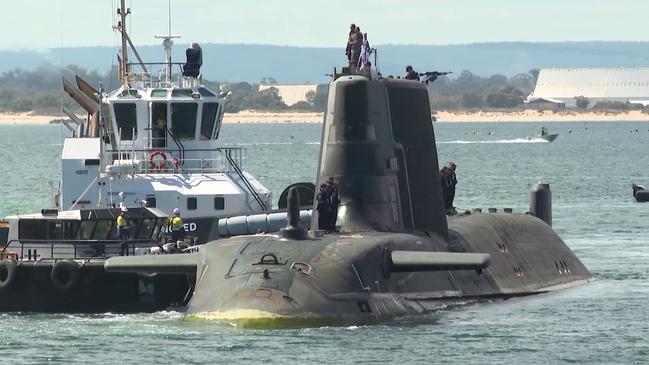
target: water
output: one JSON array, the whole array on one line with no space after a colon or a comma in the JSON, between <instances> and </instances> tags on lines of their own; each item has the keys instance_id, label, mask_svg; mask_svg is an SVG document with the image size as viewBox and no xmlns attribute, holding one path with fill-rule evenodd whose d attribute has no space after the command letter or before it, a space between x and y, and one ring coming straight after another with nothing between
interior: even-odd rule
<instances>
[{"instance_id":1,"label":"water","mask_svg":"<svg viewBox=\"0 0 649 365\"><path fill-rule=\"evenodd\" d=\"M284 363L292 361L326 363L400 362L405 363L649 363L649 239L649 205L632 201L630 183L649 184L648 155L649 123L552 123L550 133L561 133L554 143L532 143L523 137L537 133L542 124L526 123L435 124L441 163L453 160L458 166L458 188L455 206L466 208L510 207L519 212L526 210L529 186L538 181L552 183L554 228L594 274L596 280L584 286L538 296L478 304L438 312L423 318L407 318L383 325L352 327L254 331L206 323L186 323L178 313L77 315L0 314L0 363L184 363ZM0 156L3 182L0 186L0 215L38 210L51 203L48 180L58 178L59 126L0 126ZM316 125L224 125L222 134L224 144L248 147L248 170L266 184L277 198L285 186L295 181L312 181L316 171L320 127Z\"/></svg>"}]
</instances>

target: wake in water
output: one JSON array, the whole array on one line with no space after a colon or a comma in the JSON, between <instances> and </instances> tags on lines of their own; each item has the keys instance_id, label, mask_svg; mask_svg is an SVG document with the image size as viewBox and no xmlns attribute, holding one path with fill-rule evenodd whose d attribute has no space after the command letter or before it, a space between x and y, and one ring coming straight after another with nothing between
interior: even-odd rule
<instances>
[{"instance_id":1,"label":"wake in water","mask_svg":"<svg viewBox=\"0 0 649 365\"><path fill-rule=\"evenodd\" d=\"M493 140L477 140L473 141L469 140L464 140L446 141L436 142L439 144L508 144L531 143L549 143L547 140L536 138L529 139L525 138L514 138L516 139Z\"/></svg>"}]
</instances>

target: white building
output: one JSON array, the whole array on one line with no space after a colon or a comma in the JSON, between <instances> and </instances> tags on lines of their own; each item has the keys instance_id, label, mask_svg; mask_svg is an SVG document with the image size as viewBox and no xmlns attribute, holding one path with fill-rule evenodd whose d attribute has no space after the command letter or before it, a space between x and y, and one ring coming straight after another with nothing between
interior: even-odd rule
<instances>
[{"instance_id":1,"label":"white building","mask_svg":"<svg viewBox=\"0 0 649 365\"><path fill-rule=\"evenodd\" d=\"M528 103L542 100L552 102L565 103L565 107L576 107L576 97L583 96L589 100L589 107L593 107L598 101L606 100L636 103L645 105L649 104L649 68L568 68L564 69L541 69L534 91L526 98Z\"/></svg>"},{"instance_id":2,"label":"white building","mask_svg":"<svg viewBox=\"0 0 649 365\"><path fill-rule=\"evenodd\" d=\"M307 98L307 94L311 91L316 92L318 84L260 84L258 90L261 91L266 90L272 88L277 88L279 96L287 106L291 106L296 104L301 101L308 102Z\"/></svg>"}]
</instances>

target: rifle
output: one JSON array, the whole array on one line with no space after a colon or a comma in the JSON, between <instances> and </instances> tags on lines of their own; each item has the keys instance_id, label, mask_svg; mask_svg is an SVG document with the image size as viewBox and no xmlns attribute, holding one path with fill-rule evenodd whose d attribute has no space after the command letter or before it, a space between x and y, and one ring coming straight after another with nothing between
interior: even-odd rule
<instances>
[{"instance_id":1,"label":"rifle","mask_svg":"<svg viewBox=\"0 0 649 365\"><path fill-rule=\"evenodd\" d=\"M432 72L428 72L420 73L419 75L426 78L422 81L427 84L430 82L432 82L436 81L439 76L444 76L453 73L452 71L445 72L433 71Z\"/></svg>"}]
</instances>

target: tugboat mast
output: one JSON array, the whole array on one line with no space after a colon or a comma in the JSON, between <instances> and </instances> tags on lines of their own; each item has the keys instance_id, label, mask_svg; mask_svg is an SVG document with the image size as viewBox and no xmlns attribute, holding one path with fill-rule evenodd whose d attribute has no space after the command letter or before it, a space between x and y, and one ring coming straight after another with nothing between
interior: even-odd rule
<instances>
[{"instance_id":1,"label":"tugboat mast","mask_svg":"<svg viewBox=\"0 0 649 365\"><path fill-rule=\"evenodd\" d=\"M117 9L117 14L120 15L120 20L117 25L112 28L118 30L121 35L121 48L120 71L120 81L122 85L127 84L130 76L130 65L128 59L128 47L129 45L138 61L144 73L148 75L148 71L145 65L127 33L126 28L126 17L131 14L130 8L125 8L125 0L120 0L120 8Z\"/></svg>"},{"instance_id":2,"label":"tugboat mast","mask_svg":"<svg viewBox=\"0 0 649 365\"><path fill-rule=\"evenodd\" d=\"M117 27L121 34L121 41L122 55L120 69L121 73L120 76L120 80L122 84L127 83L128 79L129 72L127 40L126 27L126 16L130 13L130 9L125 9L125 0L120 0L120 8L117 9L117 13L121 16L121 20Z\"/></svg>"}]
</instances>

